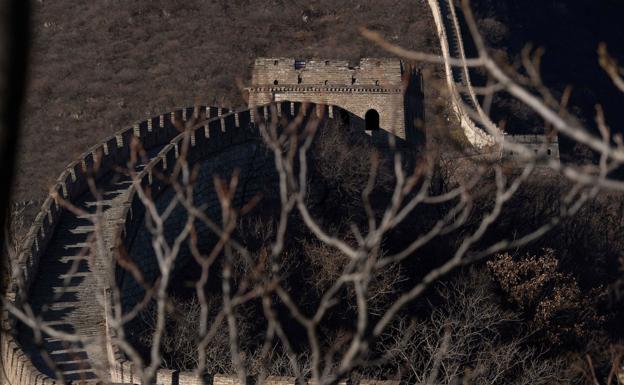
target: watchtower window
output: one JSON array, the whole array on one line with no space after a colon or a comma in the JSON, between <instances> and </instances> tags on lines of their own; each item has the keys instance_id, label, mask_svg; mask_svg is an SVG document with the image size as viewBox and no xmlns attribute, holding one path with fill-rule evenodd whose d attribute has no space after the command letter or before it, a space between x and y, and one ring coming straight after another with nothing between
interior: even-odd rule
<instances>
[{"instance_id":1,"label":"watchtower window","mask_svg":"<svg viewBox=\"0 0 624 385\"><path fill-rule=\"evenodd\" d=\"M294 66L295 70L302 69L306 67L306 61L304 60L295 60Z\"/></svg>"},{"instance_id":2,"label":"watchtower window","mask_svg":"<svg viewBox=\"0 0 624 385\"><path fill-rule=\"evenodd\" d=\"M277 60L275 60L274 63L274 65L278 65L279 61Z\"/></svg>"},{"instance_id":3,"label":"watchtower window","mask_svg":"<svg viewBox=\"0 0 624 385\"><path fill-rule=\"evenodd\" d=\"M365 124L366 130L371 131L377 130L380 128L379 123L379 118L380 120L379 113L374 109L370 109L366 112L365 117Z\"/></svg>"},{"instance_id":4,"label":"watchtower window","mask_svg":"<svg viewBox=\"0 0 624 385\"><path fill-rule=\"evenodd\" d=\"M302 82L302 76L300 75L298 75L298 84L301 84Z\"/></svg>"},{"instance_id":5,"label":"watchtower window","mask_svg":"<svg viewBox=\"0 0 624 385\"><path fill-rule=\"evenodd\" d=\"M551 154L551 149L547 149L547 155L550 156Z\"/></svg>"},{"instance_id":6,"label":"watchtower window","mask_svg":"<svg viewBox=\"0 0 624 385\"><path fill-rule=\"evenodd\" d=\"M351 84L355 84L356 82L356 78L353 76L352 75Z\"/></svg>"},{"instance_id":7,"label":"watchtower window","mask_svg":"<svg viewBox=\"0 0 624 385\"><path fill-rule=\"evenodd\" d=\"M329 59L328 61L327 59L325 62L325 65L329 65L330 63Z\"/></svg>"},{"instance_id":8,"label":"watchtower window","mask_svg":"<svg viewBox=\"0 0 624 385\"><path fill-rule=\"evenodd\" d=\"M276 85L278 85L278 80L274 80L273 84Z\"/></svg>"}]
</instances>

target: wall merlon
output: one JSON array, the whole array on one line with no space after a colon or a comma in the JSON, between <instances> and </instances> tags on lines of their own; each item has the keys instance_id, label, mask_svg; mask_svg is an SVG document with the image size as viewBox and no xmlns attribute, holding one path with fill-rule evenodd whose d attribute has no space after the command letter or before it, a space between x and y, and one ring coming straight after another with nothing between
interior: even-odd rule
<instances>
[{"instance_id":1,"label":"wall merlon","mask_svg":"<svg viewBox=\"0 0 624 385\"><path fill-rule=\"evenodd\" d=\"M213 385L241 385L238 379L238 377L231 375L216 374L215 376L214 374L212 381Z\"/></svg>"},{"instance_id":2,"label":"wall merlon","mask_svg":"<svg viewBox=\"0 0 624 385\"><path fill-rule=\"evenodd\" d=\"M101 161L105 154L104 148L104 144L98 144L98 146L94 149L92 150L90 156L91 154L92 159L97 159Z\"/></svg>"},{"instance_id":3,"label":"wall merlon","mask_svg":"<svg viewBox=\"0 0 624 385\"><path fill-rule=\"evenodd\" d=\"M116 143L118 148L120 148L124 146L123 136L121 134L117 134L116 136L115 134Z\"/></svg>"},{"instance_id":4,"label":"wall merlon","mask_svg":"<svg viewBox=\"0 0 624 385\"><path fill-rule=\"evenodd\" d=\"M168 165L167 158L166 154L162 154L158 156L160 168L162 171L166 171L168 169Z\"/></svg>"},{"instance_id":5,"label":"wall merlon","mask_svg":"<svg viewBox=\"0 0 624 385\"><path fill-rule=\"evenodd\" d=\"M296 377L278 376L269 376L264 380L264 384L269 385L295 385L296 381Z\"/></svg>"},{"instance_id":6,"label":"wall merlon","mask_svg":"<svg viewBox=\"0 0 624 385\"><path fill-rule=\"evenodd\" d=\"M398 380L379 380L365 379L361 379L358 383L358 385L399 385L402 383Z\"/></svg>"},{"instance_id":7,"label":"wall merlon","mask_svg":"<svg viewBox=\"0 0 624 385\"><path fill-rule=\"evenodd\" d=\"M67 199L69 196L67 187L65 182L63 181L64 182L59 182L58 185L60 188L60 193L62 198Z\"/></svg>"}]
</instances>

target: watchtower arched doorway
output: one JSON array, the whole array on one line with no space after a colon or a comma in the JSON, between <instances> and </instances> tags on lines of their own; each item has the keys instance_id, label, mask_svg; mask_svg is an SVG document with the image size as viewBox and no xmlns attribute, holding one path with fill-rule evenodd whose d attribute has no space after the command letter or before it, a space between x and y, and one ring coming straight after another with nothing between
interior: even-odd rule
<instances>
[{"instance_id":1,"label":"watchtower arched doorway","mask_svg":"<svg viewBox=\"0 0 624 385\"><path fill-rule=\"evenodd\" d=\"M380 128L379 122L380 120L379 113L374 109L370 109L366 112L365 117L365 126L366 130L370 131L377 130Z\"/></svg>"}]
</instances>

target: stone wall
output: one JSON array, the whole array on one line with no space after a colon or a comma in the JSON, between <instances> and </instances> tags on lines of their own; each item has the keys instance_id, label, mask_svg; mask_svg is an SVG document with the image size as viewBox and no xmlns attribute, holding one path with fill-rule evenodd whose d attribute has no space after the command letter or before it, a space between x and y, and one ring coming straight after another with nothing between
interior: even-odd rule
<instances>
[{"instance_id":1,"label":"stone wall","mask_svg":"<svg viewBox=\"0 0 624 385\"><path fill-rule=\"evenodd\" d=\"M272 110L266 106L249 111L231 112L210 120L204 127L200 127L194 131L189 156L189 163L201 163L207 176L215 169L203 163L211 165L224 161L232 168L251 160L254 165L264 169L265 160L271 160L270 168L274 167L271 154L261 162L256 162L257 158L247 155L233 156L235 152L242 152L237 146L243 145L247 151L261 140L257 124L251 124L258 119L271 119ZM143 223L144 208L132 186L125 207L125 222L120 224L115 232L117 246L132 249L131 255L143 269L157 273L156 261L144 255L137 256L142 248L150 248L140 234ZM148 163L138 176L143 186L155 195L157 203L160 199L166 203L170 197L165 185L152 176L156 170L165 174L169 173L179 154L179 148L182 138L181 134L168 143L152 161ZM141 384L140 372L134 363L126 358L114 342L115 332L110 326L113 315L111 304L110 288L106 290L106 320L109 337L107 347L109 354L111 381L126 384ZM236 376L217 374L206 374L203 379L191 372L177 371L162 368L157 371L156 384L163 385L198 385L202 384L225 385L243 385ZM337 107L329 106L304 106L299 103L284 102L278 105L274 112L290 121L303 110L308 117L316 116L323 120L346 115L355 120L356 116ZM136 302L142 295L141 289L130 282L131 276L117 273L118 283L124 286L122 302L129 301L130 305ZM241 202L260 189L260 184L266 185L268 180L274 180L277 176L265 173L251 173L246 176L251 179L254 186L240 196ZM273 385L295 385L296 379L289 377L268 377L262 382ZM359 385L397 385L397 381L360 380ZM207 204L208 211L217 212L218 202L209 200L201 202ZM212 194L210 188L204 187L202 199ZM241 183L249 182L241 173ZM208 183L197 183L198 187ZM251 382L259 380L249 378Z\"/></svg>"},{"instance_id":2,"label":"stone wall","mask_svg":"<svg viewBox=\"0 0 624 385\"><path fill-rule=\"evenodd\" d=\"M465 53L461 29L455 10L455 6L453 0L428 0L433 16L444 59L445 72L448 86L452 99L452 106L463 130L465 136L474 147L481 150L489 150L497 154L500 159L515 162L529 159L509 149L506 145L511 142L524 145L530 150L542 157L538 163L546 159L553 159L559 162L559 148L557 136L537 135L510 135L503 132L493 123L487 114L483 111L471 82L469 68L466 63ZM452 55L463 62L462 66L451 66L449 60ZM468 112L467 108L472 109L473 116L478 116L477 123Z\"/></svg>"},{"instance_id":3,"label":"stone wall","mask_svg":"<svg viewBox=\"0 0 624 385\"><path fill-rule=\"evenodd\" d=\"M403 64L397 59L384 59L364 58L356 65L350 65L348 61L315 59L302 61L291 58L260 58L255 61L252 78L252 84L249 90L249 106L257 106L276 101L306 102L333 105L343 108L364 119L367 111L374 109L379 115L379 127L403 139L406 139L404 95L405 86Z\"/></svg>"},{"instance_id":4,"label":"stone wall","mask_svg":"<svg viewBox=\"0 0 624 385\"><path fill-rule=\"evenodd\" d=\"M58 383L55 380L41 373L35 368L30 359L23 351L19 345L10 334L3 332L1 339L0 349L2 370L0 373L0 380L10 385L49 385Z\"/></svg>"},{"instance_id":5,"label":"stone wall","mask_svg":"<svg viewBox=\"0 0 624 385\"><path fill-rule=\"evenodd\" d=\"M189 164L195 164L214 155L217 162L223 153L242 144L260 140L260 135L257 124L253 124L252 115L259 119L266 118L270 119L271 111L265 105L252 113L248 111L225 113L207 121L206 125L193 131L188 156ZM145 241L142 234L144 209L135 189L131 186L124 212L125 222L119 225L115 232L118 248L115 252L121 251L121 247L132 249L135 242L140 246L133 250L132 257L137 259L137 263L149 279L154 278L158 271L156 261L141 253ZM145 189L151 192L157 201L166 202L171 196L165 185L152 175L157 171L166 175L171 171L180 154L183 136L179 135L163 148L153 160L148 163L138 176ZM111 380L115 382L140 384L140 374L134 363L125 357L114 343L115 331L110 327L112 314L110 288L108 291L105 317L109 336L109 361L113 363L110 368ZM190 385L208 383L228 385L235 385L239 383L236 377L220 375L210 375L201 380L193 373L159 369L156 378L156 384L169 384ZM142 295L142 288L118 267L116 276L123 291L122 302L131 307ZM291 119L298 114L302 106L298 104L282 103L276 113ZM228 157L232 162L229 167L234 167L240 164L235 157ZM210 201L209 206L218 208L217 201ZM257 188L251 188L247 195L253 195ZM243 151L240 160L249 159ZM324 108L324 117L327 117L328 109ZM184 215L172 215L178 220ZM197 185L209 184L207 180ZM310 114L318 114L313 109Z\"/></svg>"},{"instance_id":6,"label":"stone wall","mask_svg":"<svg viewBox=\"0 0 624 385\"><path fill-rule=\"evenodd\" d=\"M251 125L249 110L238 113L229 113L208 121L205 126L194 131L189 152L189 164L199 164L199 172L194 191L194 200L205 206L205 212L218 222L220 206L213 187L213 174L217 173L224 177L235 168L241 168L241 187L247 187L244 194L237 196L235 201L246 200L258 191L267 170L271 170L265 156L262 162L255 155L258 151L258 143L261 139L256 127ZM147 280L151 282L158 275L158 267L155 262L151 245L151 235L143 225L144 208L135 190L131 187L125 215L126 221L123 227L119 227L118 247L124 247L140 269ZM182 137L179 136L161 150L139 175L145 186L149 188L158 210L162 210L172 198L174 192L151 175L155 172L169 173L179 156ZM125 309L133 307L144 295L143 288L123 269L116 269L116 280L123 293L123 304ZM183 225L187 218L185 209L177 207L165 223L168 238L172 238ZM211 234L202 223L197 223L197 230L202 242L212 239ZM183 246L176 264L176 268L190 257L188 249ZM259 169L252 180L250 172ZM253 181L253 186L248 186Z\"/></svg>"},{"instance_id":7,"label":"stone wall","mask_svg":"<svg viewBox=\"0 0 624 385\"><path fill-rule=\"evenodd\" d=\"M513 162L518 162L523 163L527 161L528 157L515 151L508 146L508 143L520 144L533 153L533 156L538 156L538 161L544 162L547 160L553 160L559 163L559 148L557 135L548 136L544 135L504 135L503 143L502 158L504 161Z\"/></svg>"},{"instance_id":8,"label":"stone wall","mask_svg":"<svg viewBox=\"0 0 624 385\"><path fill-rule=\"evenodd\" d=\"M466 60L463 54L463 43L454 13L443 13L437 0L428 0L434 19L443 57L445 60L444 65L448 88L451 96L452 107L459 121L466 139L477 149L483 149L496 146L496 137L485 131L474 122L465 109L464 103L471 104L480 109L480 106L470 82L467 66L459 69L459 75L462 79L468 92L462 96L457 87L455 78L453 73L454 69L449 63L452 53L456 53L459 58ZM498 130L498 128L487 118L486 114L477 111L481 117L491 129ZM445 9L453 10L454 5L449 3L444 0L440 0ZM455 52L451 52L451 46L453 47Z\"/></svg>"},{"instance_id":9,"label":"stone wall","mask_svg":"<svg viewBox=\"0 0 624 385\"><path fill-rule=\"evenodd\" d=\"M151 118L119 131L93 146L81 155L79 159L69 164L60 175L50 194L44 201L23 242L23 249L14 268L14 273L6 297L18 308L27 301L30 287L37 274L40 259L53 235L61 213L63 209L54 197L54 193L61 198L70 202L85 193L88 188L87 179L90 174L95 178L108 172L116 165L125 165L129 158L133 140L139 140L145 149L161 146L179 133L172 123L173 116L186 117L199 113L193 106ZM2 343L0 347L1 364L7 380L13 385L54 384L55 380L39 372L32 364L12 334L16 329L16 322L5 310L2 316ZM215 108L200 107L209 114L217 115L222 110Z\"/></svg>"},{"instance_id":10,"label":"stone wall","mask_svg":"<svg viewBox=\"0 0 624 385\"><path fill-rule=\"evenodd\" d=\"M125 166L130 157L132 144L137 139L146 150L160 148L158 154L144 168L139 175L142 184L156 197L164 187L154 176L154 172L169 173L179 155L182 137L172 123L176 119L187 120L194 116L202 115L209 118L205 125L194 130L191 137L192 149L189 153L189 161L193 163L252 140L258 141L260 136L253 119L270 118L271 110L266 106L237 113L214 107L189 107L148 119L129 128L121 130L92 147L81 155L80 159L70 164L61 174L32 225L24 243L24 251L19 258L16 275L6 296L18 307L28 299L28 291L37 274L39 260L53 234L59 217L63 209L54 198L53 193L71 202L88 190L87 177L92 176L96 179L110 171L117 165ZM16 330L14 319L5 311L2 315L2 341L0 351L3 379L12 385L55 384L60 382L41 373L32 363L12 334ZM109 327L112 313L109 288L103 288L105 301L105 315L111 379L121 383L140 383L134 364L125 359L112 343L115 332ZM125 221L117 226L114 237L120 241L135 234L137 226L141 223L143 208L135 190L131 187L123 209ZM198 384L204 382L191 373L160 369L157 374L157 384ZM355 120L355 115L332 106L316 108L312 105L306 115L315 115L323 119L332 118L337 113ZM278 103L276 114L293 118L305 107L298 103ZM208 377L213 384L233 385L239 383L237 378L217 374ZM294 379L284 378L272 378L272 384L294 383Z\"/></svg>"}]
</instances>

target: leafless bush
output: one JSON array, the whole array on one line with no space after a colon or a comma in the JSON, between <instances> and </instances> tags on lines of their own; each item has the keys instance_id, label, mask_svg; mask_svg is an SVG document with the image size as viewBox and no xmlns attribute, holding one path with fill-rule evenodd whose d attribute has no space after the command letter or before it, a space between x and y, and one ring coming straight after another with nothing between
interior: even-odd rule
<instances>
[{"instance_id":1,"label":"leafless bush","mask_svg":"<svg viewBox=\"0 0 624 385\"><path fill-rule=\"evenodd\" d=\"M488 262L488 266L496 280L505 294L507 299L531 319L531 327L537 332L545 333L549 343L556 345L563 343L578 343L587 338L589 333L597 329L597 325L604 321L604 317L599 316L594 306L598 302L597 297L601 295L600 290L594 290L589 297L582 293L574 277L567 273L560 271L559 262L551 249L547 249L539 256L529 255L516 260L508 253L498 255L494 260Z\"/></svg>"},{"instance_id":2,"label":"leafless bush","mask_svg":"<svg viewBox=\"0 0 624 385\"><path fill-rule=\"evenodd\" d=\"M487 17L479 20L479 27L489 44L494 45L499 43L508 36L509 32L508 26L492 17Z\"/></svg>"},{"instance_id":3,"label":"leafless bush","mask_svg":"<svg viewBox=\"0 0 624 385\"><path fill-rule=\"evenodd\" d=\"M198 344L199 340L199 332L197 328L201 312L201 305L194 296L185 301L171 296L169 300L169 308L167 312L164 331L161 341L161 349L163 357L163 366L179 370L192 370L199 366ZM226 325L222 323L218 326L218 331L214 338L205 350L205 362L206 370L211 373L233 374L235 370L229 357L229 343ZM139 314L143 328L140 342L148 347L152 346L154 333L157 327L156 311L155 304L152 304ZM207 309L210 317L214 317L219 311L220 302L208 297L207 304ZM238 328L241 335L245 332L245 324L241 323Z\"/></svg>"},{"instance_id":4,"label":"leafless bush","mask_svg":"<svg viewBox=\"0 0 624 385\"><path fill-rule=\"evenodd\" d=\"M446 166L448 173L436 173L436 156L413 158L391 138L384 155L363 144L347 141L340 130L323 131L324 107L303 105L299 114L288 121L271 105L271 119L254 122L274 159L277 187L275 196L241 202L234 198L243 181L235 170L228 179L215 176L213 181L220 211L217 221L209 216L194 195L199 167L188 163L194 131L206 125L206 116L197 116L186 122L175 121L181 136L176 139L176 163L167 167L166 175L153 165L139 143L135 143L127 173L145 210L145 223L158 276L149 281L128 255L116 254L119 269L126 269L145 289L145 298L130 310L122 308L120 287L113 285L107 325L113 333L110 342L132 361L143 383L152 383L163 361L173 368L192 368L199 378L207 371L235 372L242 384L249 375L289 374L300 383L334 384L350 376L403 377L426 383L467 381L481 384L504 383L532 384L558 382L565 363L525 344L529 336L522 330L511 332L521 312L511 312L498 305L483 274L471 274L436 288L440 301L425 318L413 304L443 278L466 265L530 244L580 212L584 205L605 190L624 190L624 184L609 174L624 163L624 142L611 134L598 107L599 138L566 113L566 102L556 99L541 82L535 56L525 52L525 75L502 67L489 55L467 5L464 9L478 52L478 58L442 58L436 54L406 51L365 30L364 35L405 58L462 67L483 66L492 86L476 90L488 98L502 89L534 110L556 131L598 153L599 165L582 167L547 159L518 143L505 144L527 158L513 173L497 162L482 162L465 174ZM518 309L531 314L535 327L546 330L552 342L578 337L599 318L591 310L590 302L570 274L559 271L558 262L548 255L515 262L508 253L489 263L498 284ZM513 232L495 232L502 215L533 174L539 162L571 183L559 198L556 212L547 203L534 226L515 228ZM177 300L170 290L176 277L175 264L185 246L194 260L197 276L192 299ZM33 315L27 303L22 309L5 301L12 315L39 334L44 333L64 341L94 343L90 339L57 330ZM91 216L55 195L68 211L90 219L95 227L88 251L109 261L101 211ZM147 326L143 349L129 340L125 327L138 316ZM480 107L463 111L498 139L500 132ZM171 193L167 202L159 202L143 181L146 176L159 180ZM319 176L337 192L324 208L315 194ZM623 84L620 71L604 50L601 63L616 85ZM215 241L204 247L199 241L198 222L207 228ZM177 227L166 225L177 207L185 213ZM326 210L342 205L360 208L359 213ZM91 179L91 192L100 199L99 192ZM441 175L440 188L435 188L437 174ZM227 15L229 5L224 2L222 12ZM312 11L308 17L321 17ZM562 312L573 316L560 318Z\"/></svg>"},{"instance_id":5,"label":"leafless bush","mask_svg":"<svg viewBox=\"0 0 624 385\"><path fill-rule=\"evenodd\" d=\"M387 188L392 180L392 171L389 167L386 157L380 156L377 149L370 143L370 138L362 132L357 132L341 123L331 122L318 132L313 149L315 165L323 181L328 188L337 190L336 198L342 198L346 201L354 200L366 186L369 173L370 165L367 160L374 156L380 157L379 172L376 184Z\"/></svg>"},{"instance_id":6,"label":"leafless bush","mask_svg":"<svg viewBox=\"0 0 624 385\"><path fill-rule=\"evenodd\" d=\"M402 377L410 382L452 384L462 383L481 384L550 384L563 380L565 365L564 360L543 357L539 350L526 346L527 333L521 326L522 321L519 313L502 309L493 290L492 283L484 270L471 270L448 283L439 285L437 292L440 299L429 307L430 315L411 321L400 318L390 333L392 337L386 347L389 361L396 365Z\"/></svg>"},{"instance_id":7,"label":"leafless bush","mask_svg":"<svg viewBox=\"0 0 624 385\"><path fill-rule=\"evenodd\" d=\"M2 260L3 267L2 270L2 285L0 289L5 290L10 281L11 272L13 272L18 261L18 257L23 250L23 244L27 235L28 225L26 222L29 217L27 214L34 202L26 201L24 202L15 202L10 205L3 236L4 244L2 247L2 252L7 257Z\"/></svg>"}]
</instances>

